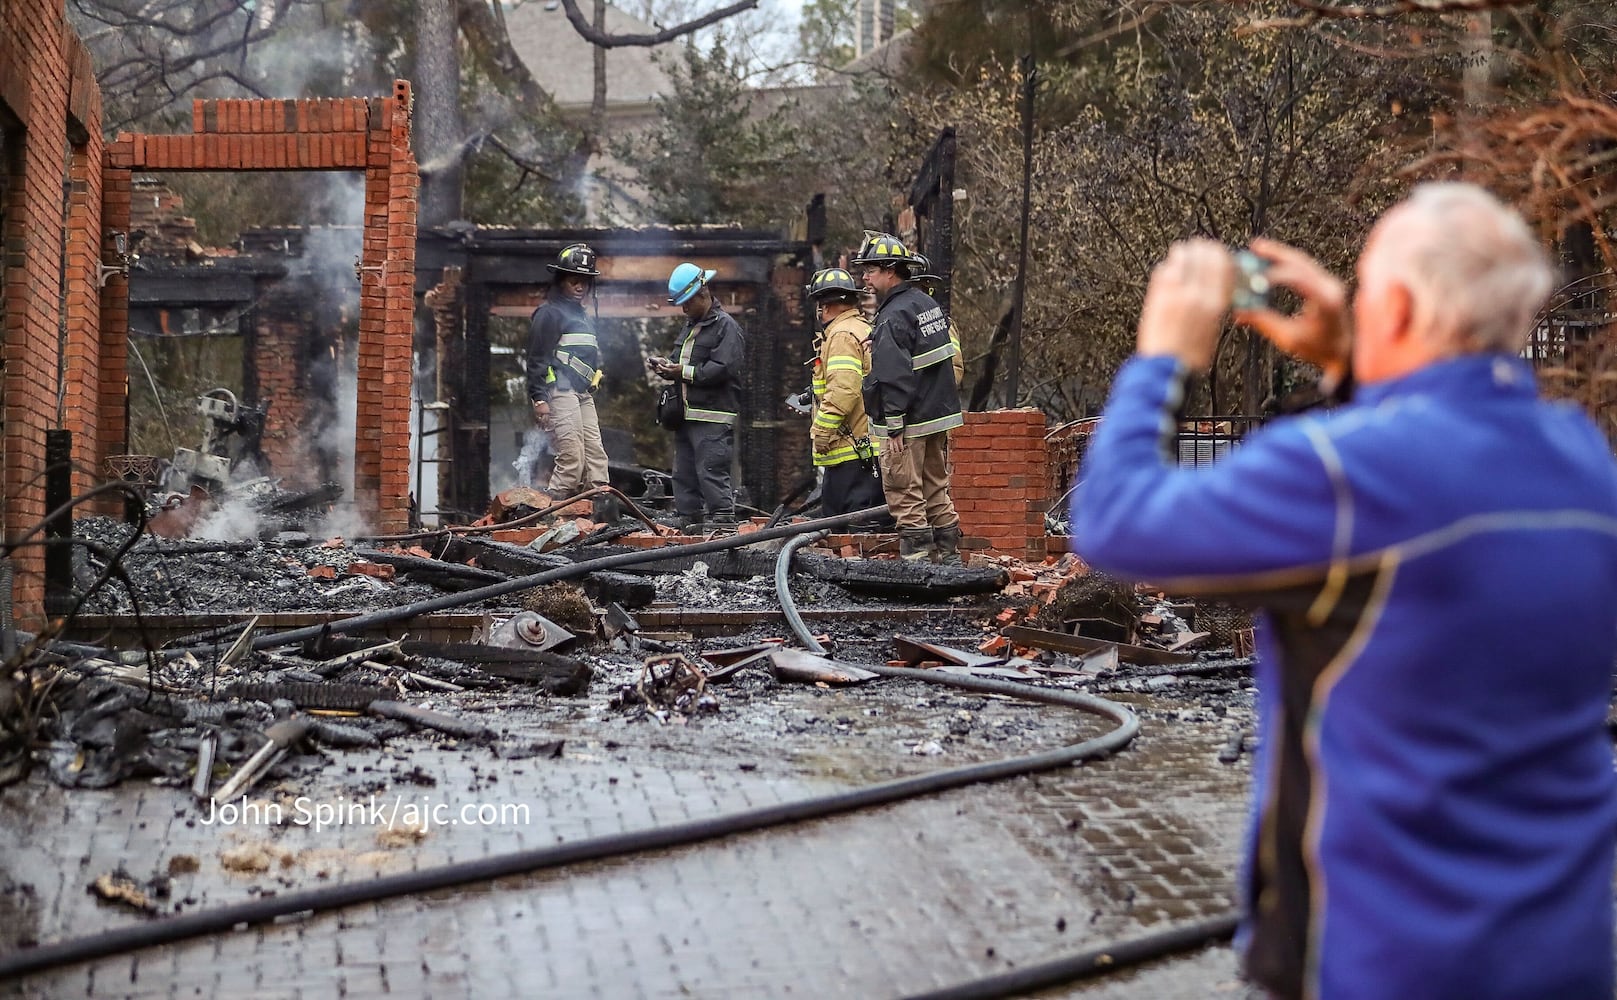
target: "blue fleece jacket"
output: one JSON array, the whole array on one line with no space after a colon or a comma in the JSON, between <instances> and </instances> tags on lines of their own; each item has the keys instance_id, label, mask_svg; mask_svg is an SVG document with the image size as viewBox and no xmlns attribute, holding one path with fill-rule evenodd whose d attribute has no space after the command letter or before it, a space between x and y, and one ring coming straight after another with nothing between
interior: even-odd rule
<instances>
[{"instance_id":1,"label":"blue fleece jacket","mask_svg":"<svg viewBox=\"0 0 1617 1000\"><path fill-rule=\"evenodd\" d=\"M1280 996L1330 1000L1559 998L1613 997L1613 866L1617 789L1606 717L1617 653L1617 472L1607 443L1581 411L1538 400L1531 371L1515 357L1475 355L1432 365L1401 379L1361 387L1354 402L1329 413L1274 421L1213 467L1177 469L1169 450L1185 374L1171 358L1134 358L1123 367L1082 468L1072 512L1078 552L1099 569L1180 591L1224 595L1260 606L1259 742L1242 889L1245 918L1241 943L1249 975Z\"/></svg>"}]
</instances>

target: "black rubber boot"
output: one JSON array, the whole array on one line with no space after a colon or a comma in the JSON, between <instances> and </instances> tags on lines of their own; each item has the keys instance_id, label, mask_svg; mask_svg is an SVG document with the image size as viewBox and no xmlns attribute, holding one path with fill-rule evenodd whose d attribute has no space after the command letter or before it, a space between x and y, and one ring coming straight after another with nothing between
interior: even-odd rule
<instances>
[{"instance_id":1,"label":"black rubber boot","mask_svg":"<svg viewBox=\"0 0 1617 1000\"><path fill-rule=\"evenodd\" d=\"M959 550L962 533L958 522L953 525L932 529L932 538L935 549L934 561L940 564L960 567L963 563Z\"/></svg>"},{"instance_id":2,"label":"black rubber boot","mask_svg":"<svg viewBox=\"0 0 1617 1000\"><path fill-rule=\"evenodd\" d=\"M932 528L905 528L899 530L900 556L904 561L928 561L933 559L935 551Z\"/></svg>"},{"instance_id":3,"label":"black rubber boot","mask_svg":"<svg viewBox=\"0 0 1617 1000\"><path fill-rule=\"evenodd\" d=\"M737 530L738 520L734 511L711 512L703 525L703 533L708 534L732 534Z\"/></svg>"}]
</instances>

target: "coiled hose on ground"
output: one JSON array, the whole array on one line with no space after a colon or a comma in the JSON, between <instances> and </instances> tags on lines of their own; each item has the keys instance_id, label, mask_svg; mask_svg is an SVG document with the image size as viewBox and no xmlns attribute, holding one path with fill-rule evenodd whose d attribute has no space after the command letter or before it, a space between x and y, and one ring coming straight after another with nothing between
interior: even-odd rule
<instances>
[{"instance_id":1,"label":"coiled hose on ground","mask_svg":"<svg viewBox=\"0 0 1617 1000\"><path fill-rule=\"evenodd\" d=\"M1233 914L1226 914L1142 938L1109 944L1055 960L912 997L907 1000L987 1000L1015 995L1067 983L1231 938L1239 919ZM859 664L860 668L883 676L923 680L982 692L1007 694L1028 700L1047 700L1034 693L1046 690L1025 685L870 664ZM776 563L774 578L781 609L799 643L812 652L823 656L826 652L799 615L789 588L789 562L798 548L826 534L821 532L792 539L782 549ZM1055 704L1073 704L1061 699Z\"/></svg>"}]
</instances>

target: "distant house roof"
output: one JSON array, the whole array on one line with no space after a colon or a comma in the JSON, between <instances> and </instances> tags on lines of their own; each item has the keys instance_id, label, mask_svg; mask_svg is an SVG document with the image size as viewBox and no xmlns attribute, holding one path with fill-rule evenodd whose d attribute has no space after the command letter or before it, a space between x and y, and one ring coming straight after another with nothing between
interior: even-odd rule
<instances>
[{"instance_id":1,"label":"distant house roof","mask_svg":"<svg viewBox=\"0 0 1617 1000\"><path fill-rule=\"evenodd\" d=\"M553 0L525 0L506 10L505 19L512 46L542 88L549 92L564 110L588 106L593 98L593 48L570 23L562 6ZM651 48L640 46L623 46L606 50L608 104L645 104L670 89L667 76L653 59L653 53L670 51L677 42ZM609 4L606 8L605 29L608 34L649 33L659 29ZM580 4L587 13L594 5Z\"/></svg>"},{"instance_id":2,"label":"distant house roof","mask_svg":"<svg viewBox=\"0 0 1617 1000\"><path fill-rule=\"evenodd\" d=\"M853 76L867 74L895 77L902 71L915 43L914 32L906 28L879 45L838 69L839 74Z\"/></svg>"}]
</instances>

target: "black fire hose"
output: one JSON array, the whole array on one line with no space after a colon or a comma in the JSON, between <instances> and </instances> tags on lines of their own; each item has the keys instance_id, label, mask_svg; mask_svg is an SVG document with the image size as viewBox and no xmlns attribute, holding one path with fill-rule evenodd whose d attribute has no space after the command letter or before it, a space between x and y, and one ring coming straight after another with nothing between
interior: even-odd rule
<instances>
[{"instance_id":1,"label":"black fire hose","mask_svg":"<svg viewBox=\"0 0 1617 1000\"><path fill-rule=\"evenodd\" d=\"M295 644L318 637L323 633L342 634L412 618L424 614L472 604L555 581L569 579L597 571L685 555L699 555L837 527L883 514L887 509L885 504L872 508L740 534L718 537L698 542L609 555L478 588L358 615L324 625L310 626L254 637L250 647L257 650ZM213 643L160 651L168 659L191 653L200 657L225 650L230 643ZM98 655L117 657L115 652L101 649Z\"/></svg>"},{"instance_id":2,"label":"black fire hose","mask_svg":"<svg viewBox=\"0 0 1617 1000\"><path fill-rule=\"evenodd\" d=\"M1132 741L1139 728L1138 718L1124 705L1078 693L1007 682L901 668L869 667L884 675L1061 705L1115 720L1116 728L1096 738L1041 753L959 767L827 795L658 828L623 833L252 900L53 943L0 956L0 982L73 963L99 959L300 914L308 914L570 865L683 846L753 831L856 811L955 788L1070 766L1083 760L1107 757Z\"/></svg>"},{"instance_id":3,"label":"black fire hose","mask_svg":"<svg viewBox=\"0 0 1617 1000\"><path fill-rule=\"evenodd\" d=\"M1228 940L1233 936L1239 919L1234 913L1219 916L1137 938L1110 943L1065 957L929 992L912 995L905 1000L992 1000L1023 995L1098 975L1107 974L1145 962Z\"/></svg>"},{"instance_id":4,"label":"black fire hose","mask_svg":"<svg viewBox=\"0 0 1617 1000\"><path fill-rule=\"evenodd\" d=\"M800 535L791 539L783 547L776 561L774 579L777 595L783 612L795 635L807 650L818 655L823 655L827 652L808 629L802 619L791 596L788 577L791 559L798 548L824 537L828 533L821 531L810 534Z\"/></svg>"},{"instance_id":5,"label":"black fire hose","mask_svg":"<svg viewBox=\"0 0 1617 1000\"><path fill-rule=\"evenodd\" d=\"M1233 934L1239 918L1230 913L1211 919L1142 938L1110 944L1056 960L914 996L907 1000L989 1000L993 998L1017 996L1229 939ZM797 639L811 652L822 655L826 652L804 623L795 606L788 584L789 563L797 548L820 537L820 533L795 537L782 549L775 567L775 586L782 610ZM912 678L949 684L987 693L1008 693L1024 699L1043 700L1031 692L1044 691L1019 684L973 678L938 674L931 672L869 664L858 664L863 669L890 677Z\"/></svg>"}]
</instances>

